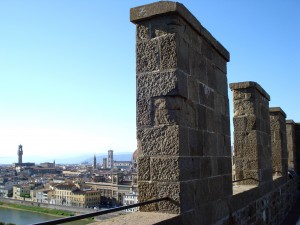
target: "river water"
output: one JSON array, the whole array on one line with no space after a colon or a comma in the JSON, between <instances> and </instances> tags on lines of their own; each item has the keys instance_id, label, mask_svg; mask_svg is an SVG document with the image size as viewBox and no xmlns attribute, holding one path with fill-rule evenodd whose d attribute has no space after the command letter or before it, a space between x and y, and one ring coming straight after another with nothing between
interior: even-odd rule
<instances>
[{"instance_id":1,"label":"river water","mask_svg":"<svg viewBox=\"0 0 300 225\"><path fill-rule=\"evenodd\" d=\"M57 217L45 214L34 212L26 211L0 207L0 222L9 223L13 223L17 225L25 225L30 224L47 221L50 220L58 219L60 217ZM64 223L64 224L73 225L83 225L88 223L89 222L82 220L78 220L80 221L76 221L68 223Z\"/></svg>"}]
</instances>

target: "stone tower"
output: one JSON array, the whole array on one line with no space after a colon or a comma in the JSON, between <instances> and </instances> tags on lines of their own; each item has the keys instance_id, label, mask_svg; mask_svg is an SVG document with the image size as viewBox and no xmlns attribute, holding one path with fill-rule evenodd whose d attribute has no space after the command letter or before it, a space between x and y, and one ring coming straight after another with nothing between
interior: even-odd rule
<instances>
[{"instance_id":1,"label":"stone tower","mask_svg":"<svg viewBox=\"0 0 300 225\"><path fill-rule=\"evenodd\" d=\"M23 151L22 147L24 147L20 144L18 148L18 153L17 151L18 157L18 163L22 163L22 159Z\"/></svg>"},{"instance_id":2,"label":"stone tower","mask_svg":"<svg viewBox=\"0 0 300 225\"><path fill-rule=\"evenodd\" d=\"M112 169L113 167L113 150L108 150L108 155L107 164L107 168Z\"/></svg>"},{"instance_id":3,"label":"stone tower","mask_svg":"<svg viewBox=\"0 0 300 225\"><path fill-rule=\"evenodd\" d=\"M94 153L93 167L93 169L96 169L96 157Z\"/></svg>"},{"instance_id":4,"label":"stone tower","mask_svg":"<svg viewBox=\"0 0 300 225\"><path fill-rule=\"evenodd\" d=\"M103 169L107 169L107 158L103 158L102 167Z\"/></svg>"}]
</instances>

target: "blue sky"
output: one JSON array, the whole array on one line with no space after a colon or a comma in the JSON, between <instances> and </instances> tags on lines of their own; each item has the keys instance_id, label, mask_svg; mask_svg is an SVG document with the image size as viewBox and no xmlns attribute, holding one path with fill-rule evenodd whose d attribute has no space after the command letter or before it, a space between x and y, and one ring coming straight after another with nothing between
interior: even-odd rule
<instances>
[{"instance_id":1,"label":"blue sky","mask_svg":"<svg viewBox=\"0 0 300 225\"><path fill-rule=\"evenodd\" d=\"M129 22L129 8L153 2L144 0L139 1L61 0L0 0L0 163L11 163L17 160L16 152L19 144L24 146L24 161L49 161L70 156L106 153L111 147L116 152L133 152L136 148L135 113L135 26ZM280 106L286 113L288 117L300 122L300 109L298 89L300 81L300 28L299 0L265 0L231 1L215 0L188 1L181 1L211 33L231 53L231 60L228 64L228 82L257 81L271 96L270 106Z\"/></svg>"}]
</instances>

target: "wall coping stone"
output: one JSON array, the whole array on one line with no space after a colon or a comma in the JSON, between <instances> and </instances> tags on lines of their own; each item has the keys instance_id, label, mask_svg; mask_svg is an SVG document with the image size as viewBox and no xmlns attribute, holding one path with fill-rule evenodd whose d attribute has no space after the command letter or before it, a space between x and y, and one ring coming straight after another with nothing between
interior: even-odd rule
<instances>
[{"instance_id":1,"label":"wall coping stone","mask_svg":"<svg viewBox=\"0 0 300 225\"><path fill-rule=\"evenodd\" d=\"M294 125L295 124L294 120L288 119L286 121L287 124L293 124Z\"/></svg>"},{"instance_id":2,"label":"wall coping stone","mask_svg":"<svg viewBox=\"0 0 300 225\"><path fill-rule=\"evenodd\" d=\"M266 99L270 101L270 95L257 83L253 81L245 81L247 82L230 83L229 85L231 90L233 90L244 89L253 87L257 89Z\"/></svg>"},{"instance_id":3,"label":"wall coping stone","mask_svg":"<svg viewBox=\"0 0 300 225\"><path fill-rule=\"evenodd\" d=\"M282 107L270 107L269 110L270 113L281 113L286 119L286 113L280 108Z\"/></svg>"},{"instance_id":4,"label":"wall coping stone","mask_svg":"<svg viewBox=\"0 0 300 225\"><path fill-rule=\"evenodd\" d=\"M190 12L183 4L177 2L167 1L161 1L153 3L144 5L130 9L130 21L135 24L140 21L141 21L161 15L168 14L177 14L180 16L188 23L204 38L208 41L223 58L229 63L230 58L230 54L222 45L222 44L215 39L206 28L204 28L201 24Z\"/></svg>"}]
</instances>

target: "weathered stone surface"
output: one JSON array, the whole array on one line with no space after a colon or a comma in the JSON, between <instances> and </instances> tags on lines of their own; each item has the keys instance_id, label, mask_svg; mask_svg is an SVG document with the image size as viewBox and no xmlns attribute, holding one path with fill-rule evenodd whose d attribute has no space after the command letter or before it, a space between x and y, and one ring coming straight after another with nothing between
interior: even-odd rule
<instances>
[{"instance_id":1,"label":"weathered stone surface","mask_svg":"<svg viewBox=\"0 0 300 225\"><path fill-rule=\"evenodd\" d=\"M280 176L287 177L288 173L287 174L288 156L287 144L286 125L286 120L285 122L286 115L283 110L279 107L274 107L276 108L270 108L270 116L271 132L272 154L272 160L273 174L276 174Z\"/></svg>"},{"instance_id":2,"label":"weathered stone surface","mask_svg":"<svg viewBox=\"0 0 300 225\"><path fill-rule=\"evenodd\" d=\"M136 114L137 122L137 126L147 126L151 125L151 104L150 100L144 99L140 99L142 100L137 100L137 109Z\"/></svg>"},{"instance_id":3,"label":"weathered stone surface","mask_svg":"<svg viewBox=\"0 0 300 225\"><path fill-rule=\"evenodd\" d=\"M230 89L232 90L249 89L255 89L260 92L261 95L269 101L270 101L270 97L268 93L257 83L252 81L245 81L247 82L231 83L230 85ZM245 91L248 92L248 91L249 90Z\"/></svg>"},{"instance_id":4,"label":"weathered stone surface","mask_svg":"<svg viewBox=\"0 0 300 225\"><path fill-rule=\"evenodd\" d=\"M171 72L160 72L162 73L157 72L149 74L137 74L137 99L141 99L161 96L168 95L176 95L188 98L187 83L187 76L179 71L175 70Z\"/></svg>"},{"instance_id":5,"label":"weathered stone surface","mask_svg":"<svg viewBox=\"0 0 300 225\"><path fill-rule=\"evenodd\" d=\"M147 72L158 71L159 69L159 53L158 40L154 39L155 40L151 40L143 42L138 42L136 48L137 55L136 58L136 69L137 73Z\"/></svg>"},{"instance_id":6,"label":"weathered stone surface","mask_svg":"<svg viewBox=\"0 0 300 225\"><path fill-rule=\"evenodd\" d=\"M153 107L154 115L154 125L156 126L164 124L176 124L181 125L187 127L193 127L191 128L197 127L197 113L196 109L192 103L183 98L177 96L171 97L167 97L154 99Z\"/></svg>"},{"instance_id":7,"label":"weathered stone surface","mask_svg":"<svg viewBox=\"0 0 300 225\"><path fill-rule=\"evenodd\" d=\"M287 139L288 159L288 168L291 169L296 170L297 167L296 162L296 153L295 136L295 122L292 120L286 120Z\"/></svg>"},{"instance_id":8,"label":"weathered stone surface","mask_svg":"<svg viewBox=\"0 0 300 225\"><path fill-rule=\"evenodd\" d=\"M150 157L145 157L139 156L137 161L138 171L139 171L138 176L139 181L146 181L144 180L149 181L150 179Z\"/></svg>"},{"instance_id":9,"label":"weathered stone surface","mask_svg":"<svg viewBox=\"0 0 300 225\"><path fill-rule=\"evenodd\" d=\"M139 196L138 197L139 202L143 202L149 200L158 198L157 197L157 184L153 182L146 182L138 181ZM158 206L157 203L153 203L145 206L141 206L140 209L142 211L147 212L156 211L158 210Z\"/></svg>"},{"instance_id":10,"label":"weathered stone surface","mask_svg":"<svg viewBox=\"0 0 300 225\"><path fill-rule=\"evenodd\" d=\"M137 129L137 133L138 147L142 155L147 156L164 155L175 156L179 156L180 153L186 149L188 145L187 140L188 132L187 134L183 129L181 134L179 126L175 125L171 126L167 126L162 126L150 128Z\"/></svg>"},{"instance_id":11,"label":"weathered stone surface","mask_svg":"<svg viewBox=\"0 0 300 225\"><path fill-rule=\"evenodd\" d=\"M238 182L240 184L262 184L272 179L272 174L265 171L270 171L272 166L271 155L270 117L267 110L269 105L268 101L270 98L268 94L255 82L242 82L240 83L229 84L232 91L233 89L234 107L234 152L235 158L234 158L236 177L238 180L243 179L253 178L255 179Z\"/></svg>"},{"instance_id":12,"label":"weathered stone surface","mask_svg":"<svg viewBox=\"0 0 300 225\"><path fill-rule=\"evenodd\" d=\"M199 35L203 37L210 42L210 46L216 50L226 61L229 61L229 54L227 50L215 39L183 5L179 3L175 2L171 2L163 1L164 2L159 2L146 5L130 9L130 21L135 23L139 23L145 20L149 20L154 17L169 14L176 14L183 18L199 33Z\"/></svg>"},{"instance_id":13,"label":"weathered stone surface","mask_svg":"<svg viewBox=\"0 0 300 225\"><path fill-rule=\"evenodd\" d=\"M151 180L156 181L162 181L162 182L166 181L170 181L174 182L178 181L180 176L179 161L180 159L177 157L167 157L169 158L161 157L154 157L150 159L151 171Z\"/></svg>"},{"instance_id":14,"label":"weathered stone surface","mask_svg":"<svg viewBox=\"0 0 300 225\"><path fill-rule=\"evenodd\" d=\"M175 34L169 34L171 35L166 35L160 38L159 37L160 53L161 70L167 69L171 69L176 68L177 64L177 58L176 47Z\"/></svg>"},{"instance_id":15,"label":"weathered stone surface","mask_svg":"<svg viewBox=\"0 0 300 225\"><path fill-rule=\"evenodd\" d=\"M171 202L158 203L141 209L150 211L156 209L160 211L183 214L193 212L192 215L199 219L199 213L202 209L212 214L214 207L213 201L229 196L232 192L231 179L231 154L228 95L227 90L226 63L229 59L229 54L211 35L181 4L168 2L160 2L133 9L131 13L132 21L137 24L137 117L137 138L140 155L138 162L141 191L145 191L147 185L151 185L151 193L142 197L146 198L155 195L159 197L167 195L173 198ZM216 218L203 219L211 223ZM221 217L219 210L214 217Z\"/></svg>"},{"instance_id":16,"label":"weathered stone surface","mask_svg":"<svg viewBox=\"0 0 300 225\"><path fill-rule=\"evenodd\" d=\"M173 200L171 201L166 201L158 203L159 209L161 212L170 213L180 213L180 206L179 208L180 201L180 197L181 191L180 182L175 182L171 183L165 182L162 182L158 183L158 196L159 198L167 196Z\"/></svg>"},{"instance_id":17,"label":"weathered stone surface","mask_svg":"<svg viewBox=\"0 0 300 225\"><path fill-rule=\"evenodd\" d=\"M149 23L147 22L143 23L137 24L136 29L136 37L137 41L143 40L145 39L149 39L150 35L149 27Z\"/></svg>"}]
</instances>

